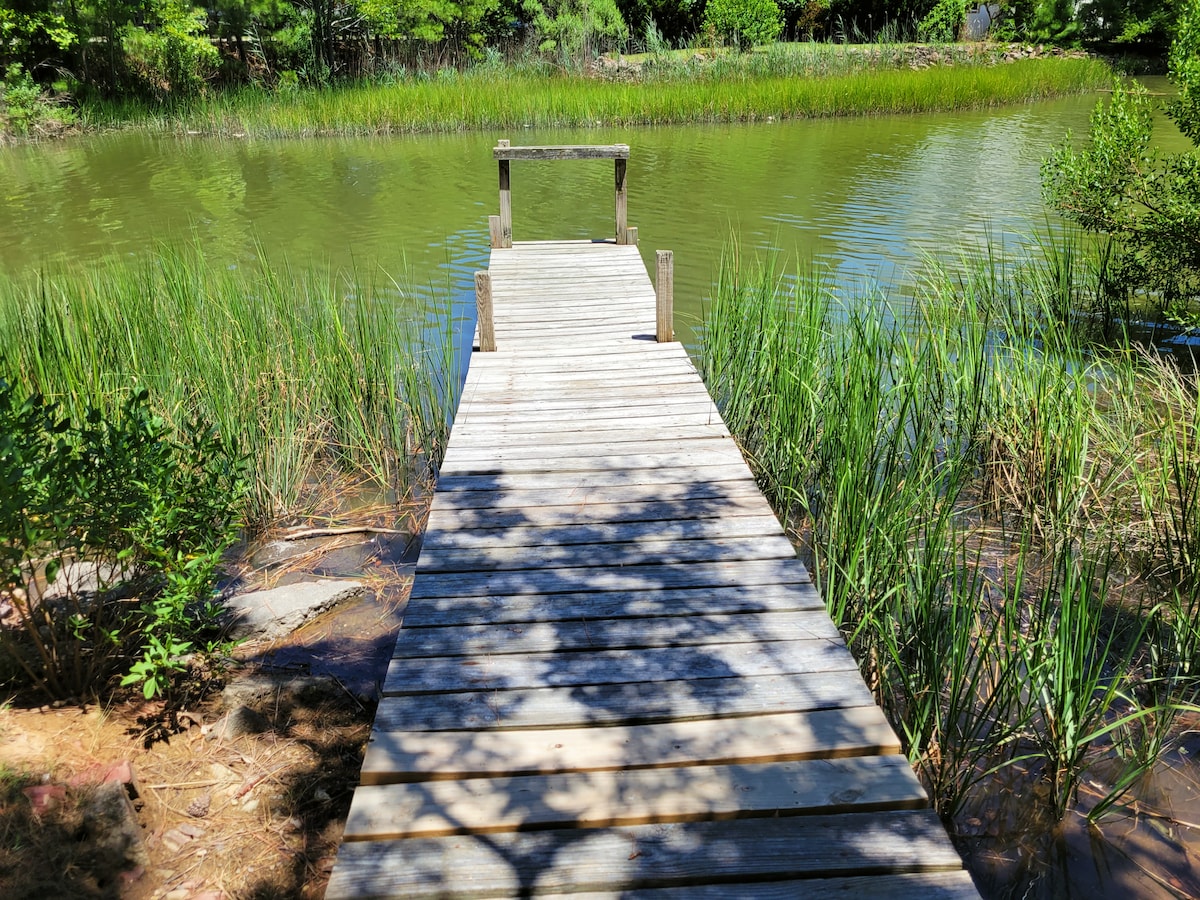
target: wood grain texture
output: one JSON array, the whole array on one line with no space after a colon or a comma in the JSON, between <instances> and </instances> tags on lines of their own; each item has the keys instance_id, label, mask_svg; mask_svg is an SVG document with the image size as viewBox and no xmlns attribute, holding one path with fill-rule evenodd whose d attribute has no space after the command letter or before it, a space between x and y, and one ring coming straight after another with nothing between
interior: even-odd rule
<instances>
[{"instance_id":1,"label":"wood grain texture","mask_svg":"<svg viewBox=\"0 0 1200 900\"><path fill-rule=\"evenodd\" d=\"M623 508L619 505L601 505L599 514L594 520L582 523L540 527L525 523L498 526L489 519L498 512L490 508L483 520L473 520L462 515L463 510L440 510L425 538L422 547L422 559L439 551L480 550L506 550L524 547L564 547L578 544L675 542L780 536L780 525L773 515L750 504L740 507L731 501L725 501L714 514L687 518L675 515L686 511L687 504L656 504L662 511L648 517L645 509L634 509L641 514L635 519L623 520L606 515L610 511L615 514ZM632 504L641 508L647 504Z\"/></svg>"},{"instance_id":2,"label":"wood grain texture","mask_svg":"<svg viewBox=\"0 0 1200 900\"><path fill-rule=\"evenodd\" d=\"M493 732L375 732L368 747L360 776L364 785L516 775L676 767L686 765L720 765L900 753L899 743L880 710L874 706L849 709L642 725Z\"/></svg>"},{"instance_id":3,"label":"wood grain texture","mask_svg":"<svg viewBox=\"0 0 1200 900\"><path fill-rule=\"evenodd\" d=\"M496 351L473 355L428 519L428 528L339 855L328 897L599 897L897 896L932 900L975 896L971 883L858 671L845 643L681 345L672 341L659 303L624 219L624 157L616 156L617 241L522 244L493 250L489 264ZM540 158L501 147L505 187L509 160Z\"/></svg>"},{"instance_id":4,"label":"wood grain texture","mask_svg":"<svg viewBox=\"0 0 1200 900\"><path fill-rule=\"evenodd\" d=\"M452 730L575 727L723 718L768 713L854 708L874 702L864 683L851 670L823 673L750 678L735 676L708 679L589 685L554 688L545 687L505 691L481 690L439 695L388 696L386 687L376 715L376 728L381 731L448 731Z\"/></svg>"},{"instance_id":5,"label":"wood grain texture","mask_svg":"<svg viewBox=\"0 0 1200 900\"><path fill-rule=\"evenodd\" d=\"M507 159L512 160L570 160L593 159L628 159L630 154L630 146L623 144L611 145L556 145L534 146L498 146L493 149L493 157L497 160Z\"/></svg>"},{"instance_id":6,"label":"wood grain texture","mask_svg":"<svg viewBox=\"0 0 1200 900\"><path fill-rule=\"evenodd\" d=\"M509 898L520 896L616 897L643 890L648 898L703 897L896 897L915 900L946 900L979 895L968 892L970 884L934 813L926 810L652 825L590 830L548 831L343 844L326 895L327 900L353 900L384 897L441 898ZM767 883L781 878L804 879L777 886ZM854 872L871 873L868 877L847 875ZM702 885L717 882L709 891Z\"/></svg>"},{"instance_id":7,"label":"wood grain texture","mask_svg":"<svg viewBox=\"0 0 1200 900\"><path fill-rule=\"evenodd\" d=\"M481 573L508 570L546 570L587 566L610 566L619 567L723 561L750 561L795 558L795 547L778 530L773 533L746 537L713 537L701 540L684 540L675 538L557 544L552 538L537 546L498 546L467 548L427 548L421 551L418 574L461 572Z\"/></svg>"},{"instance_id":8,"label":"wood grain texture","mask_svg":"<svg viewBox=\"0 0 1200 900\"><path fill-rule=\"evenodd\" d=\"M659 250L656 253L656 339L660 343L673 341L673 251Z\"/></svg>"},{"instance_id":9,"label":"wood grain texture","mask_svg":"<svg viewBox=\"0 0 1200 900\"><path fill-rule=\"evenodd\" d=\"M823 599L810 583L762 585L736 585L719 588L680 588L649 591L576 592L546 595L538 594L520 595L488 594L472 597L427 598L406 608L404 622L410 628L450 625L513 624L537 622L593 621L601 619L656 617L690 617L714 614L824 610Z\"/></svg>"},{"instance_id":10,"label":"wood grain texture","mask_svg":"<svg viewBox=\"0 0 1200 900\"><path fill-rule=\"evenodd\" d=\"M856 673L856 666L840 637L770 642L606 649L571 652L500 654L487 656L393 659L388 667L383 689L388 695L427 694L481 690L508 690L546 686L590 685L631 682L648 683L679 680L738 677L749 678L777 675L840 672Z\"/></svg>"},{"instance_id":11,"label":"wood grain texture","mask_svg":"<svg viewBox=\"0 0 1200 900\"><path fill-rule=\"evenodd\" d=\"M538 622L418 628L408 623L398 638L393 654L394 659L408 658L540 653L587 650L698 646L803 639L839 640L839 633L823 610L815 611L752 612L728 614L704 614L655 617L588 618L577 621Z\"/></svg>"},{"instance_id":12,"label":"wood grain texture","mask_svg":"<svg viewBox=\"0 0 1200 900\"><path fill-rule=\"evenodd\" d=\"M594 567L564 568L547 570L462 573L432 573L417 580L412 588L411 599L532 594L622 591L654 591L684 587L722 588L740 586L809 583L810 579L805 568L797 559L779 560L693 563L682 565L645 565L622 568Z\"/></svg>"},{"instance_id":13,"label":"wood grain texture","mask_svg":"<svg viewBox=\"0 0 1200 900\"><path fill-rule=\"evenodd\" d=\"M485 271L479 271L474 274L477 313L478 347L481 352L494 352L496 348L490 274Z\"/></svg>"},{"instance_id":14,"label":"wood grain texture","mask_svg":"<svg viewBox=\"0 0 1200 900\"><path fill-rule=\"evenodd\" d=\"M415 784L363 785L356 789L342 839L349 841L460 834L482 834L550 826L583 828L750 817L922 808L928 801L904 757L892 755L721 766L701 766L424 782Z\"/></svg>"}]
</instances>

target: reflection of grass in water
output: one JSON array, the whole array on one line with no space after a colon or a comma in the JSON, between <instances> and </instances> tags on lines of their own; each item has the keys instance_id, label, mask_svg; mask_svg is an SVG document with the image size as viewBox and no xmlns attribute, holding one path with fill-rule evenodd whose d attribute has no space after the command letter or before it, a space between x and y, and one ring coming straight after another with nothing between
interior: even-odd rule
<instances>
[{"instance_id":1,"label":"reflection of grass in water","mask_svg":"<svg viewBox=\"0 0 1200 900\"><path fill-rule=\"evenodd\" d=\"M177 426L199 411L249 456L251 468L250 524L258 526L305 510L306 495L329 488L331 474L375 482L401 496L412 491L425 463L438 460L448 427L448 392L455 383L448 330L440 332L441 346L429 346L430 320L448 321L433 310L408 306L398 285L372 283L356 273L335 276L268 265L227 271L213 265L198 248L165 250L146 262L113 261L100 266L44 273L35 280L0 282L0 363L6 378L60 401L75 414L89 404L107 405L134 383L146 384L161 416Z\"/></svg>"},{"instance_id":2,"label":"reflection of grass in water","mask_svg":"<svg viewBox=\"0 0 1200 900\"><path fill-rule=\"evenodd\" d=\"M1019 760L1032 777L1045 777L1050 812L1061 819L1088 768L1116 747L1128 763L1111 785L1120 792L1160 756L1181 703L1194 701L1200 650L1193 613L1198 579L1196 406L1190 380L1170 364L1126 349L1097 348L1070 305L1096 284L1080 267L1081 253L1062 248L1020 267L982 259L931 271L898 325L881 297L859 298L835 311L834 293L819 273L803 272L790 286L768 265L744 265L731 253L721 270L704 331L701 368L710 389L779 510L808 541L814 578L943 814L953 815L990 772Z\"/></svg>"},{"instance_id":3,"label":"reflection of grass in water","mask_svg":"<svg viewBox=\"0 0 1200 900\"><path fill-rule=\"evenodd\" d=\"M1103 64L1087 59L1039 59L991 67L982 65L939 66L918 70L885 66L861 69L830 65L827 54L813 62L798 53L756 55L699 69L677 62L651 70L638 81L608 81L577 76L483 67L461 73L450 70L433 77L283 93L256 88L213 94L164 111L130 104L92 107L85 114L92 125L133 121L146 126L209 133L266 136L352 135L536 127L577 127L699 123L930 111L988 107L1093 90L1111 77Z\"/></svg>"}]
</instances>

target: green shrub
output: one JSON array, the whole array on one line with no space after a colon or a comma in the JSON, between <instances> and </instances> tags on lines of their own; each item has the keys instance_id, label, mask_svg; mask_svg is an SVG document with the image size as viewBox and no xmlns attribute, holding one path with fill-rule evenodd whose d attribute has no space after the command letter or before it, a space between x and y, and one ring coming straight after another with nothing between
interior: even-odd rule
<instances>
[{"instance_id":1,"label":"green shrub","mask_svg":"<svg viewBox=\"0 0 1200 900\"><path fill-rule=\"evenodd\" d=\"M539 40L538 49L544 52L554 52L567 62L578 61L623 45L628 38L628 28L614 0L525 0L523 7Z\"/></svg>"},{"instance_id":2,"label":"green shrub","mask_svg":"<svg viewBox=\"0 0 1200 900\"><path fill-rule=\"evenodd\" d=\"M75 118L73 112L45 92L19 64L11 64L0 78L0 138L5 131L18 135L28 135L48 128L59 128L71 124Z\"/></svg>"},{"instance_id":3,"label":"green shrub","mask_svg":"<svg viewBox=\"0 0 1200 900\"><path fill-rule=\"evenodd\" d=\"M922 41L947 43L957 40L965 20L966 12L966 0L941 0L918 22L918 35Z\"/></svg>"},{"instance_id":4,"label":"green shrub","mask_svg":"<svg viewBox=\"0 0 1200 900\"><path fill-rule=\"evenodd\" d=\"M1106 288L1113 293L1115 306L1134 299L1139 305L1157 304L1168 316L1194 328L1200 326L1200 254L1196 235L1200 232L1200 87L1200 0L1189 0L1183 6L1168 61L1170 76L1179 94L1163 109L1193 146L1187 151L1167 155L1153 149L1153 109L1144 87L1116 82L1109 102L1100 102L1092 113L1089 141L1081 147L1069 138L1043 164L1043 191L1060 213L1090 232L1109 237L1112 250Z\"/></svg>"},{"instance_id":5,"label":"green shrub","mask_svg":"<svg viewBox=\"0 0 1200 900\"><path fill-rule=\"evenodd\" d=\"M170 94L193 95L201 92L207 80L216 70L219 54L205 33L206 16L202 9L174 0L158 8L161 21L158 28L147 28L131 24L122 29L121 41L127 64L150 93L159 96Z\"/></svg>"},{"instance_id":6,"label":"green shrub","mask_svg":"<svg viewBox=\"0 0 1200 900\"><path fill-rule=\"evenodd\" d=\"M783 17L775 0L709 0L705 13L705 27L736 46L750 46L772 43L783 29Z\"/></svg>"},{"instance_id":7,"label":"green shrub","mask_svg":"<svg viewBox=\"0 0 1200 900\"><path fill-rule=\"evenodd\" d=\"M205 423L196 419L177 441L170 440L166 424L150 412L147 391L137 390L112 414L90 409L81 422L63 417L59 407L38 395L23 397L0 379L0 602L5 607L0 646L14 661L23 681L55 698L91 696L103 692L119 674L125 684L140 683L147 697L166 692L183 656L215 621L217 609L211 602L218 562L237 532L236 513L244 493L237 454Z\"/></svg>"}]
</instances>

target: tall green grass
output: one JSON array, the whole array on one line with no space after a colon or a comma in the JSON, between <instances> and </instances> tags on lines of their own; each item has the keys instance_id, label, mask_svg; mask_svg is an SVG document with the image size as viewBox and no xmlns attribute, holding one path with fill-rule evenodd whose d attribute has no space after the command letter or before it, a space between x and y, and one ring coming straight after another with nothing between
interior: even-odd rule
<instances>
[{"instance_id":1,"label":"tall green grass","mask_svg":"<svg viewBox=\"0 0 1200 900\"><path fill-rule=\"evenodd\" d=\"M931 270L914 295L892 301L876 292L840 297L817 270L781 279L774 260L747 262L727 253L706 316L699 367L775 505L805 540L814 580L942 812L951 816L996 769L1018 763L1030 778L1044 778L1049 811L1061 819L1088 768L1117 749L1128 763L1105 807L1154 762L1172 736L1171 721L1197 694L1195 519L1200 451L1195 442L1194 380L1166 361L1094 344L1089 323L1064 308L1064 291L1086 291L1096 280L1079 249L1062 244L1050 254L1010 268L989 257Z\"/></svg>"},{"instance_id":2,"label":"tall green grass","mask_svg":"<svg viewBox=\"0 0 1200 900\"><path fill-rule=\"evenodd\" d=\"M147 387L159 414L180 430L195 413L201 413L249 457L251 475L249 523L257 528L304 510L324 492L359 482L402 494L415 489L427 465L436 464L444 443L456 383L447 316L407 297L390 279L354 273L298 272L265 260L230 270L216 265L197 248L164 249L152 258L46 273L22 281L0 280L0 371L6 379L63 404L65 410L79 415L88 406L108 407L136 384Z\"/></svg>"},{"instance_id":3,"label":"tall green grass","mask_svg":"<svg viewBox=\"0 0 1200 900\"><path fill-rule=\"evenodd\" d=\"M503 128L620 126L701 123L952 110L1002 105L1097 89L1111 77L1102 63L1085 59L1036 59L998 66L936 66L919 70L886 68L818 75L804 74L808 64L801 59L795 72L768 57L758 68L739 66L692 72L686 67L667 66L662 74L637 81L615 81L556 74L536 74L483 67L463 73L448 70L442 76L281 93L259 88L217 93L169 108L128 105L93 105L84 111L86 124L100 127L131 122L150 129L261 137L449 132Z\"/></svg>"}]
</instances>

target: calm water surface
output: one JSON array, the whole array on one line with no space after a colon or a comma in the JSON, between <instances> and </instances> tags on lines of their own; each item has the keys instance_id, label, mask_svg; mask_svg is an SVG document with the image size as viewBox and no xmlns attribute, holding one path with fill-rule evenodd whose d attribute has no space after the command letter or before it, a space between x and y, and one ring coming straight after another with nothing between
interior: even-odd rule
<instances>
[{"instance_id":1,"label":"calm water surface","mask_svg":"<svg viewBox=\"0 0 1200 900\"><path fill-rule=\"evenodd\" d=\"M269 141L111 134L49 146L0 150L0 270L14 274L65 260L142 253L163 241L196 239L216 264L236 265L252 258L257 247L295 262L381 267L395 274L406 269L417 285L444 284L448 274L460 301L470 297L470 273L487 261L487 216L497 211L496 171L489 151L500 136L522 143L630 143L629 221L639 227L643 254L652 261L655 248L676 252L676 304L681 334L688 341L721 252L732 233L750 247L773 247L826 262L841 280L902 278L926 256L983 247L989 239L1010 250L1028 243L1032 230L1045 224L1038 174L1041 159L1069 128L1084 132L1094 97L1085 97L990 112L701 127L504 133L364 139ZM612 163L518 163L513 166L514 230L517 239L606 236L612 233Z\"/></svg>"},{"instance_id":2,"label":"calm water surface","mask_svg":"<svg viewBox=\"0 0 1200 900\"><path fill-rule=\"evenodd\" d=\"M260 252L293 262L404 272L420 290L451 292L464 315L473 307L471 272L487 264L487 216L497 211L496 170L489 151L499 137L519 143L629 143L629 221L639 227L644 258L659 248L675 250L677 328L685 341L693 341L703 299L731 233L752 249L771 247L823 261L842 284L903 282L924 259L992 246L1017 254L1048 221L1040 197L1039 163L1070 129L1084 134L1094 96L988 112L704 127L503 133L348 140L265 141L110 134L54 145L0 149L0 273L19 275L73 261L146 253L162 242L198 241L215 266L244 266ZM1052 833L1026 819L1027 804L1007 793L958 822L978 880L991 896L1176 896L1200 893L1192 861L1197 844L1189 829L1154 819L1118 819L1093 832L1077 816ZM514 230L517 239L598 237L613 232L611 162L513 164ZM1187 760L1200 746L1190 738L1181 744L1153 789L1155 805L1193 822L1200 792Z\"/></svg>"}]
</instances>

